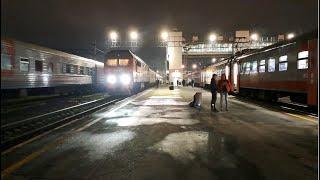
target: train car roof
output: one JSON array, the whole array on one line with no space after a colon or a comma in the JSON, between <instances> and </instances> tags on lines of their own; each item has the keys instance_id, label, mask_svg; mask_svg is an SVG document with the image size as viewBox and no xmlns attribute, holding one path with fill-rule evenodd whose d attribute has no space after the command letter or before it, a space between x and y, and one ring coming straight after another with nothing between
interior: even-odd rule
<instances>
[{"instance_id":1,"label":"train car roof","mask_svg":"<svg viewBox=\"0 0 320 180\"><path fill-rule=\"evenodd\" d=\"M230 58L242 59L246 57L261 53L269 51L280 48L291 45L299 41L301 41L309 39L313 39L318 38L318 35L317 30L311 32L303 34L294 38L290 40L286 40L273 44L269 46L264 47L260 49L255 50L247 52L248 53L242 53L242 54L229 57Z\"/></svg>"},{"instance_id":2,"label":"train car roof","mask_svg":"<svg viewBox=\"0 0 320 180\"><path fill-rule=\"evenodd\" d=\"M20 44L23 46L27 47L28 49L40 51L45 53L50 54L56 55L64 57L72 58L89 62L93 63L102 64L103 64L102 62L87 58L72 54L57 50L45 47L30 43L24 42L10 38L9 38L3 37L5 38L1 38L1 44L4 43L10 42L11 41L15 43Z\"/></svg>"},{"instance_id":3,"label":"train car roof","mask_svg":"<svg viewBox=\"0 0 320 180\"><path fill-rule=\"evenodd\" d=\"M207 66L202 69L204 69L212 67L221 65L227 63L231 60L235 59L239 60L253 55L265 52L279 48L280 48L291 45L297 42L298 41L306 40L307 39L318 38L318 31L316 30L313 31L308 33L306 33L289 40L282 41L260 49L252 50L246 50L246 52L241 52L238 54L230 56L221 61L219 61L211 65Z\"/></svg>"}]
</instances>

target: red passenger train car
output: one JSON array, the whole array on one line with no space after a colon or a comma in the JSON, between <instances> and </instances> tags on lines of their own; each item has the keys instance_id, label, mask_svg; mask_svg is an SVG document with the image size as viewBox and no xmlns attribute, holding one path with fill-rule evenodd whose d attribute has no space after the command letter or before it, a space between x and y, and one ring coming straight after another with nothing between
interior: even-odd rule
<instances>
[{"instance_id":1,"label":"red passenger train car","mask_svg":"<svg viewBox=\"0 0 320 180\"><path fill-rule=\"evenodd\" d=\"M129 50L113 50L108 52L105 59L105 64L104 69L105 67L106 84L107 88L111 93L116 94L120 93L123 94L130 94L135 93L151 86L155 84L157 77L157 73L149 68L149 67L144 61Z\"/></svg>"},{"instance_id":2,"label":"red passenger train car","mask_svg":"<svg viewBox=\"0 0 320 180\"><path fill-rule=\"evenodd\" d=\"M212 73L220 74L225 73L234 86L234 93L239 93L244 95L251 96L261 99L271 100L275 101L279 98L289 96L291 101L306 104L310 106L318 106L318 53L318 42L317 31L315 31L310 33L304 34L288 41L283 41L267 47L247 53L236 55L214 64L202 70L201 80L204 86L209 84Z\"/></svg>"}]
</instances>

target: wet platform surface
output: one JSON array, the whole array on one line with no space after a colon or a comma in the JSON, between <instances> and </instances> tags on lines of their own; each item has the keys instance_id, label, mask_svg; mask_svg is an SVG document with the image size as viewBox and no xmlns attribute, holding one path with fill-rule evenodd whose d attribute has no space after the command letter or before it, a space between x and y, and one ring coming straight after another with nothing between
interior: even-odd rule
<instances>
[{"instance_id":1,"label":"wet platform surface","mask_svg":"<svg viewBox=\"0 0 320 180\"><path fill-rule=\"evenodd\" d=\"M128 100L101 111L42 137L20 147L2 154L2 176L8 179L247 179L316 179L318 170L317 161L318 122L309 121L281 112L277 112L242 102L231 96L229 97L230 101L229 111L210 112L210 101L211 95L206 91L196 88L181 88L170 91L167 86L162 88L148 90ZM203 101L200 111L187 105L196 91L203 91Z\"/></svg>"}]
</instances>

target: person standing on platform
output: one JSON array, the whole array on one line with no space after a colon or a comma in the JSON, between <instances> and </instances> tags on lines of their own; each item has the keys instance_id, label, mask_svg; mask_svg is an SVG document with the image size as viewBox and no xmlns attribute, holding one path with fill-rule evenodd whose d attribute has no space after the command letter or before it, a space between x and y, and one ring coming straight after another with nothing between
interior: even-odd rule
<instances>
[{"instance_id":1,"label":"person standing on platform","mask_svg":"<svg viewBox=\"0 0 320 180\"><path fill-rule=\"evenodd\" d=\"M229 93L232 89L232 87L230 81L226 79L226 75L224 74L221 75L221 80L218 81L218 91L220 94L220 104L221 110L222 112L223 101L225 101L225 108L227 112L228 110L228 105L227 107L228 101L227 102L228 91Z\"/></svg>"},{"instance_id":2,"label":"person standing on platform","mask_svg":"<svg viewBox=\"0 0 320 180\"><path fill-rule=\"evenodd\" d=\"M211 103L211 111L218 112L218 109L217 111L216 106L217 92L218 88L217 86L216 79L217 75L215 74L213 74L211 79L210 88L212 96Z\"/></svg>"}]
</instances>

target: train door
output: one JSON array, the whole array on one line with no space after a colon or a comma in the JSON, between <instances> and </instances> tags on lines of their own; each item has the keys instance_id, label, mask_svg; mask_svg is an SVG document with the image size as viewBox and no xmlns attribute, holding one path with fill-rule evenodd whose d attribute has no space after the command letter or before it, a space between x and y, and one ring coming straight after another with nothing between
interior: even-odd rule
<instances>
[{"instance_id":1,"label":"train door","mask_svg":"<svg viewBox=\"0 0 320 180\"><path fill-rule=\"evenodd\" d=\"M238 92L239 88L238 85L239 87L238 81L238 77L239 69L238 64L236 61L233 65L233 81L234 91L237 92Z\"/></svg>"}]
</instances>

